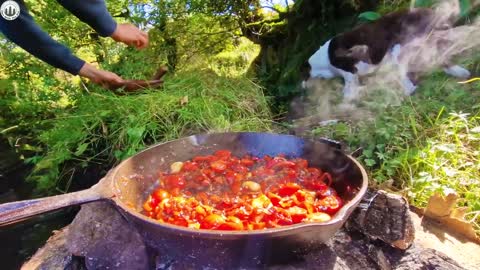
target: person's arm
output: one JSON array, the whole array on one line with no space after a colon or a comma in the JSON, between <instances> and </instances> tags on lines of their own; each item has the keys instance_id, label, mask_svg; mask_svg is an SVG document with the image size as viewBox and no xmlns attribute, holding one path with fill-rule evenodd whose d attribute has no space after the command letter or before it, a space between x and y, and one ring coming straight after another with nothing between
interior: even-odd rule
<instances>
[{"instance_id":1,"label":"person's arm","mask_svg":"<svg viewBox=\"0 0 480 270\"><path fill-rule=\"evenodd\" d=\"M134 46L140 49L142 49L148 46L148 35L140 30L132 24L117 24L116 22L107 10L104 0L87 0L83 1L61 0L56 1L82 21L89 25L98 33L103 37L110 37L116 41L124 43L130 46Z\"/></svg>"},{"instance_id":2,"label":"person's arm","mask_svg":"<svg viewBox=\"0 0 480 270\"><path fill-rule=\"evenodd\" d=\"M13 42L34 56L47 63L55 67L76 75L88 78L95 83L99 84L112 89L122 85L125 81L116 74L111 72L98 69L72 54L68 48L53 39L36 24L22 1L17 1L21 8L20 15L16 19L9 21L0 16L0 31L4 34L6 38ZM89 12L81 8L75 10L75 15L79 17L100 32L101 35L108 35L113 30L110 36L116 41L135 46L140 49L148 46L148 35L131 24L116 24L106 10L104 4L99 6L91 5L89 10L103 19L98 19L83 13ZM93 2L104 2L95 0L87 0L88 3ZM6 1L0 0L0 4ZM98 12L94 7L99 8Z\"/></svg>"},{"instance_id":3,"label":"person's arm","mask_svg":"<svg viewBox=\"0 0 480 270\"><path fill-rule=\"evenodd\" d=\"M88 78L93 82L108 88L115 88L114 86L120 85L125 81L120 77L114 73L98 69L72 54L72 52L66 47L53 39L37 25L26 9L23 1L18 1L21 9L20 15L16 19L9 21L0 16L0 31L4 34L6 38L13 42L23 49L37 58L57 68L61 69L74 75L79 75ZM0 4L5 1L0 0Z\"/></svg>"},{"instance_id":4,"label":"person's arm","mask_svg":"<svg viewBox=\"0 0 480 270\"><path fill-rule=\"evenodd\" d=\"M117 28L117 24L108 11L105 4L104 0L86 0L82 1L62 0L58 0L56 1L83 22L89 25L102 37L108 37L112 35Z\"/></svg>"},{"instance_id":5,"label":"person's arm","mask_svg":"<svg viewBox=\"0 0 480 270\"><path fill-rule=\"evenodd\" d=\"M9 21L0 16L0 31L4 34L6 38L13 42L34 56L55 67L68 72L74 75L78 74L80 70L86 62L77 57L66 47L54 40L37 25L32 17L31 17L22 1L17 1L21 9L20 15L16 19ZM1 3L5 1L0 1Z\"/></svg>"}]
</instances>

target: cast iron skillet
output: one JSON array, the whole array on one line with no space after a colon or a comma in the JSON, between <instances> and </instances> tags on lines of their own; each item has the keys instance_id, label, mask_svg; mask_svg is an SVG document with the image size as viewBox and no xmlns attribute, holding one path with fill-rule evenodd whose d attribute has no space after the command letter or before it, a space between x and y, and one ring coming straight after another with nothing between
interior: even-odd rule
<instances>
[{"instance_id":1,"label":"cast iron skillet","mask_svg":"<svg viewBox=\"0 0 480 270\"><path fill-rule=\"evenodd\" d=\"M249 267L261 265L273 259L295 253L300 254L317 247L329 239L341 227L365 194L368 182L366 172L357 161L326 141L314 141L293 136L267 133L216 133L191 136L153 146L124 161L112 170L94 186L86 190L52 197L8 203L0 205L0 226L18 222L32 216L65 207L106 199L115 205L129 222L135 226L144 237L149 247L165 259L178 260L196 267L215 267L226 268ZM331 173L334 180L333 186L346 203L343 207L330 221L323 223L304 223L273 229L250 231L228 231L196 230L168 224L162 224L141 214L143 201L154 188L159 170L168 170L171 163L178 161L184 161L198 155L207 155L221 149L228 149L235 155L240 156L248 153L256 156L285 154L289 157L301 157L309 160L309 165L317 167Z\"/></svg>"}]
</instances>

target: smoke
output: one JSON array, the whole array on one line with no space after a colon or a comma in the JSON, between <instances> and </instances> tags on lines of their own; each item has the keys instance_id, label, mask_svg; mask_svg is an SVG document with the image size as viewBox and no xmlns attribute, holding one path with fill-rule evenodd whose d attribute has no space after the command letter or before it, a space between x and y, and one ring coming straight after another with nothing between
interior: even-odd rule
<instances>
[{"instance_id":1,"label":"smoke","mask_svg":"<svg viewBox=\"0 0 480 270\"><path fill-rule=\"evenodd\" d=\"M411 37L410 41L401 47L397 62L388 54L376 71L368 76L360 78L361 82L357 95L351 100L346 100L342 98L343 83L341 79L337 80L331 80L313 79L308 84L308 88L301 100L296 100L290 105L294 114L290 117L298 119L293 122L298 133L311 126L320 125L331 122L331 120L359 122L372 120L378 112L383 111L386 107L400 105L406 97L402 84L402 79L400 75L412 71L417 79L431 72L463 60L480 47L480 19L468 24L451 28L445 26L452 26L459 17L460 11L458 0L444 0L434 6L434 13L431 22L433 30L423 37ZM407 28L407 33L414 33L415 29L409 32ZM480 1L476 1L473 5L478 5ZM413 81L418 85L422 81Z\"/></svg>"}]
</instances>

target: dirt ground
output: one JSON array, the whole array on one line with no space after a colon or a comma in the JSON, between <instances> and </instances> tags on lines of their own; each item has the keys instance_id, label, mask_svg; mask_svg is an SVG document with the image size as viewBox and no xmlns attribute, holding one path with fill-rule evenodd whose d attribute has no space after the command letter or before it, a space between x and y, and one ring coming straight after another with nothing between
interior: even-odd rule
<instances>
[{"instance_id":1,"label":"dirt ground","mask_svg":"<svg viewBox=\"0 0 480 270\"><path fill-rule=\"evenodd\" d=\"M440 225L426 219L424 219L417 214L412 212L411 214L415 227L415 243L425 248L431 248L444 253L456 261L462 266L467 269L476 270L480 270L480 245L467 240L464 238L447 231Z\"/></svg>"}]
</instances>

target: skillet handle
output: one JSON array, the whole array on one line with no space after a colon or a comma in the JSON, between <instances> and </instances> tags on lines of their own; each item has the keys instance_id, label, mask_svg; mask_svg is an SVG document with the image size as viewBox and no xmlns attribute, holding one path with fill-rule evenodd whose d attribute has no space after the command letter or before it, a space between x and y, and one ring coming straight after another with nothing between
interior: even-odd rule
<instances>
[{"instance_id":1,"label":"skillet handle","mask_svg":"<svg viewBox=\"0 0 480 270\"><path fill-rule=\"evenodd\" d=\"M106 199L106 197L93 188L91 188L86 190L38 199L26 200L15 202L0 204L0 227L19 222L31 217L44 213L75 205Z\"/></svg>"}]
</instances>

